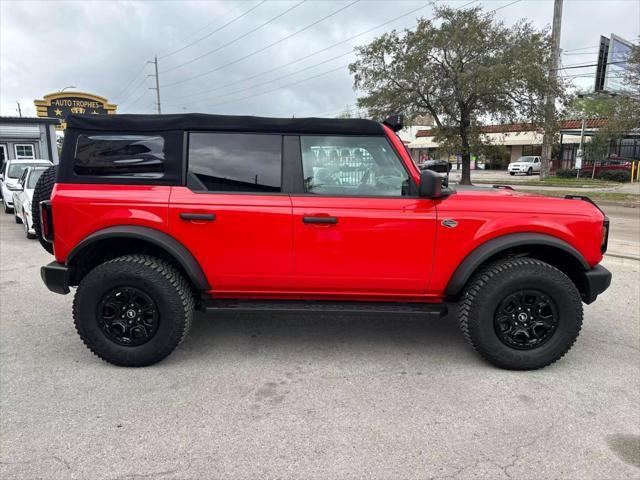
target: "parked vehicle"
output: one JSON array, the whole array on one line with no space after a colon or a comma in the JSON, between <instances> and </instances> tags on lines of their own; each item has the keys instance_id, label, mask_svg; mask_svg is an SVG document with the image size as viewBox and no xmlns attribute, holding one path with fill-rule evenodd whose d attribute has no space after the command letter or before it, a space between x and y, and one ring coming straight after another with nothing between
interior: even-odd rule
<instances>
[{"instance_id":1,"label":"parked vehicle","mask_svg":"<svg viewBox=\"0 0 640 480\"><path fill-rule=\"evenodd\" d=\"M47 168L45 167L27 167L24 171L18 182L18 189L13 191L13 195L14 215L16 223L24 225L26 236L30 239L36 238L35 230L33 224L31 202L32 204L33 195L36 184L41 175Z\"/></svg>"},{"instance_id":2,"label":"parked vehicle","mask_svg":"<svg viewBox=\"0 0 640 480\"><path fill-rule=\"evenodd\" d=\"M582 302L590 303L609 286L612 274L599 264L607 247L608 220L592 202L580 196L563 199L524 194L507 188L444 189L437 173L417 169L396 133L402 126L398 115L381 123L360 119L283 119L192 114L166 115L69 116L60 165L42 174L33 199L40 204L41 222L37 230L56 259L40 271L50 291L66 295L77 286L72 313L78 333L89 349L101 358L116 365L149 366L170 354L187 334L195 309L207 312L255 310L395 313L442 318L455 302L463 335L484 358L501 368L537 369L556 361L571 348L582 325Z\"/></svg>"},{"instance_id":3,"label":"parked vehicle","mask_svg":"<svg viewBox=\"0 0 640 480\"><path fill-rule=\"evenodd\" d=\"M632 162L629 160L617 158L611 158L606 160L596 162L595 169L595 175L597 176L600 172L605 171L617 171L615 170L629 171L630 173L632 166ZM584 165L581 171L581 175L586 175L594 172L593 162Z\"/></svg>"},{"instance_id":4,"label":"parked vehicle","mask_svg":"<svg viewBox=\"0 0 640 480\"><path fill-rule=\"evenodd\" d=\"M539 156L522 156L515 162L509 164L507 169L510 175L514 175L518 173L523 173L527 175L531 175L535 173L540 173L541 164L541 160Z\"/></svg>"},{"instance_id":5,"label":"parked vehicle","mask_svg":"<svg viewBox=\"0 0 640 480\"><path fill-rule=\"evenodd\" d=\"M45 160L7 160L1 173L0 174L0 191L2 195L3 205L5 213L11 213L13 210L13 192L18 190L18 182L25 169L29 167L46 166L51 166L52 162Z\"/></svg>"},{"instance_id":6,"label":"parked vehicle","mask_svg":"<svg viewBox=\"0 0 640 480\"><path fill-rule=\"evenodd\" d=\"M428 169L434 171L438 173L446 173L450 172L452 168L452 164L445 160L428 160L418 165L419 169L422 170Z\"/></svg>"}]
</instances>

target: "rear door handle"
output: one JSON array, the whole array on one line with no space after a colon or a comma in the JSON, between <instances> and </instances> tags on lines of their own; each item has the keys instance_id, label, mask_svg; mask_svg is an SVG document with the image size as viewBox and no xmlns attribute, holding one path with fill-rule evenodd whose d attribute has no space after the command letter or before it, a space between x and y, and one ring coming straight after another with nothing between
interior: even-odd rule
<instances>
[{"instance_id":1,"label":"rear door handle","mask_svg":"<svg viewBox=\"0 0 640 480\"><path fill-rule=\"evenodd\" d=\"M338 217L312 216L303 216L302 221L306 224L338 224Z\"/></svg>"},{"instance_id":2,"label":"rear door handle","mask_svg":"<svg viewBox=\"0 0 640 480\"><path fill-rule=\"evenodd\" d=\"M193 221L215 221L216 217L215 213L190 213L184 212L179 214L182 220Z\"/></svg>"}]
</instances>

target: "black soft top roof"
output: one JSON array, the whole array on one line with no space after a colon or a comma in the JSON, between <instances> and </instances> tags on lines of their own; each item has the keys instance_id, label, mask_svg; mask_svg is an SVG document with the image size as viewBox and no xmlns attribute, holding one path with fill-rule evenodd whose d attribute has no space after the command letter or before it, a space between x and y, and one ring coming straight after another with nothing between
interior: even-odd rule
<instances>
[{"instance_id":1,"label":"black soft top roof","mask_svg":"<svg viewBox=\"0 0 640 480\"><path fill-rule=\"evenodd\" d=\"M372 120L360 119L307 118L277 118L246 116L216 115L193 113L188 114L140 115L131 114L103 115L69 115L66 120L67 128L98 131L116 131L139 132L175 130L208 130L212 131L308 134L378 135L384 135L383 125Z\"/></svg>"}]
</instances>

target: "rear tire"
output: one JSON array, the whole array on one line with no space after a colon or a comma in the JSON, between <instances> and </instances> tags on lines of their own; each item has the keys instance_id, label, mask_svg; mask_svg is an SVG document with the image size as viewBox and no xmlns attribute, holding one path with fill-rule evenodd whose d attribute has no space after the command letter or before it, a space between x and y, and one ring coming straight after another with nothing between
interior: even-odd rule
<instances>
[{"instance_id":1,"label":"rear tire","mask_svg":"<svg viewBox=\"0 0 640 480\"><path fill-rule=\"evenodd\" d=\"M53 254L53 245L49 242L43 239L41 230L40 217L40 202L50 200L52 191L56 182L57 174L57 165L53 165L43 172L36 184L33 195L32 204L32 212L33 226L35 231L35 235L45 250L51 254Z\"/></svg>"},{"instance_id":2,"label":"rear tire","mask_svg":"<svg viewBox=\"0 0 640 480\"><path fill-rule=\"evenodd\" d=\"M194 307L194 298L190 285L181 273L167 262L154 257L136 254L119 257L101 264L89 272L81 281L73 301L73 314L76 329L84 343L95 355L114 365L136 367L151 365L165 358L180 344L190 329Z\"/></svg>"},{"instance_id":3,"label":"rear tire","mask_svg":"<svg viewBox=\"0 0 640 480\"><path fill-rule=\"evenodd\" d=\"M464 335L477 352L486 360L501 368L513 370L530 370L542 368L558 360L570 349L577 338L581 328L583 315L581 297L575 285L563 272L544 262L530 258L512 258L495 262L483 268L471 278L465 290L459 308L459 321Z\"/></svg>"}]
</instances>

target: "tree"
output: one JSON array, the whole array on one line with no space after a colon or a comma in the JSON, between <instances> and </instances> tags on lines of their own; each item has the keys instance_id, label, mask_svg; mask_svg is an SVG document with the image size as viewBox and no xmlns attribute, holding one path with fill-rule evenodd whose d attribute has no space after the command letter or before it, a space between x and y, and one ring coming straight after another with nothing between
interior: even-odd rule
<instances>
[{"instance_id":1,"label":"tree","mask_svg":"<svg viewBox=\"0 0 640 480\"><path fill-rule=\"evenodd\" d=\"M557 79L548 79L548 68L551 51L548 30L537 31L530 23L523 20L508 28L491 13L485 13L480 7L458 10L447 7L437 7L435 19L419 19L416 30L406 30L401 34L394 30L357 49L357 60L348 67L354 76L354 87L365 94L358 99L358 106L367 109L371 117L383 118L392 113L403 112L409 116L430 115L436 123L434 139L447 149L461 154L463 167L461 183L470 184L470 156L484 143L479 129L481 122L506 122L523 121L541 125L544 118L544 99L547 94L555 93L561 101L564 97L564 87Z\"/></svg>"}]
</instances>

